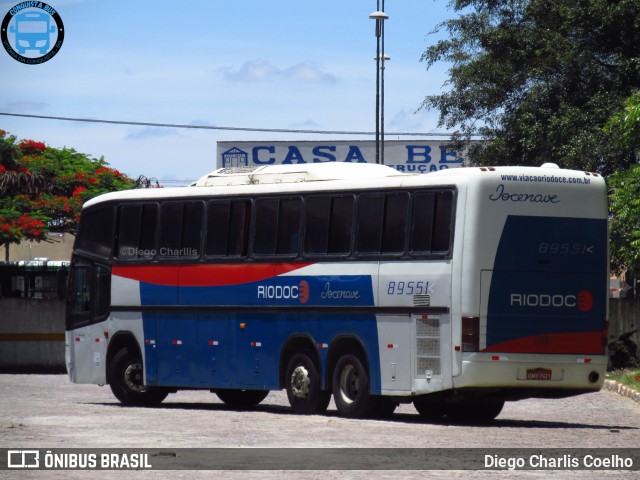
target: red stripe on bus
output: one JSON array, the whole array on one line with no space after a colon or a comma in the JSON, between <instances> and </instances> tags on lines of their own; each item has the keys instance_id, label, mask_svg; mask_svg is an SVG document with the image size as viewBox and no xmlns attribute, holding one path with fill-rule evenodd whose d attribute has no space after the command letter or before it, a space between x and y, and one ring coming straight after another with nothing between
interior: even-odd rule
<instances>
[{"instance_id":1,"label":"red stripe on bus","mask_svg":"<svg viewBox=\"0 0 640 480\"><path fill-rule=\"evenodd\" d=\"M602 346L602 334L599 330L595 332L581 332L549 334L519 338L490 346L481 351L486 352L521 353L562 354L585 354L600 355L604 354Z\"/></svg>"},{"instance_id":2,"label":"red stripe on bus","mask_svg":"<svg viewBox=\"0 0 640 480\"><path fill-rule=\"evenodd\" d=\"M244 284L264 280L302 268L311 264L305 263L288 263L284 264L260 263L261 264L209 265L143 265L137 266L114 265L112 271L114 275L150 284L170 286L218 286Z\"/></svg>"}]
</instances>

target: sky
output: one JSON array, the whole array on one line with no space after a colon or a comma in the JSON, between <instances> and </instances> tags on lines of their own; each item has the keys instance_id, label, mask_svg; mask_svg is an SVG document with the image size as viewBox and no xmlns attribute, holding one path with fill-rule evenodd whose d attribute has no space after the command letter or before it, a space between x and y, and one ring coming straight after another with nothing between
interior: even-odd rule
<instances>
[{"instance_id":1,"label":"sky","mask_svg":"<svg viewBox=\"0 0 640 480\"><path fill-rule=\"evenodd\" d=\"M376 76L374 20L367 18L377 7L375 0L285 0L191 1L52 0L48 3L57 11L64 24L64 41L58 53L44 64L22 65L0 47L0 112L33 115L187 125L317 130L375 131ZM216 168L216 142L244 140L374 140L373 136L324 135L311 133L277 133L175 128L71 122L0 115L0 128L22 139L32 139L56 148L69 147L103 160L132 177L143 175L159 179L164 185L185 184ZM386 0L385 51L392 59L385 63L385 132L444 132L437 127L438 112L419 109L425 95L442 93L447 77L447 65L435 65L428 70L420 58L426 47L445 37L447 32L431 33L439 23L456 16L446 0ZM0 18L21 1L0 1Z\"/></svg>"}]
</instances>

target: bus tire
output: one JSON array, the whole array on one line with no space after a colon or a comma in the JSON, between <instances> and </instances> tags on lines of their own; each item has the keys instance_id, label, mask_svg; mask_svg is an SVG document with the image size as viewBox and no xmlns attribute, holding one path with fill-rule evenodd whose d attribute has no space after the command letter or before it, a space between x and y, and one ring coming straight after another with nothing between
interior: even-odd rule
<instances>
[{"instance_id":1,"label":"bus tire","mask_svg":"<svg viewBox=\"0 0 640 480\"><path fill-rule=\"evenodd\" d=\"M261 402L268 396L269 392L268 390L254 390L232 389L221 389L215 391L216 394L223 403L237 409L245 409L253 407L257 405Z\"/></svg>"},{"instance_id":2,"label":"bus tire","mask_svg":"<svg viewBox=\"0 0 640 480\"><path fill-rule=\"evenodd\" d=\"M334 400L338 411L341 416L349 418L364 418L372 416L377 405L378 397L374 397L370 394L369 387L369 378L368 373L359 357L356 355L349 353L340 357L336 365L333 376L333 388Z\"/></svg>"},{"instance_id":3,"label":"bus tire","mask_svg":"<svg viewBox=\"0 0 640 480\"><path fill-rule=\"evenodd\" d=\"M438 400L432 399L429 395L425 395L414 398L413 403L420 416L426 419L437 419L445 416L445 404L443 400Z\"/></svg>"},{"instance_id":4,"label":"bus tire","mask_svg":"<svg viewBox=\"0 0 640 480\"><path fill-rule=\"evenodd\" d=\"M321 389L321 378L316 366L307 353L296 353L290 360L286 371L285 382L288 400L295 413L302 414L320 414L325 412L329 404L332 392Z\"/></svg>"},{"instance_id":5,"label":"bus tire","mask_svg":"<svg viewBox=\"0 0 640 480\"><path fill-rule=\"evenodd\" d=\"M380 396L377 400L377 405L376 405L372 415L374 418L385 419L390 418L393 414L398 406L398 404L393 398L385 396Z\"/></svg>"},{"instance_id":6,"label":"bus tire","mask_svg":"<svg viewBox=\"0 0 640 480\"><path fill-rule=\"evenodd\" d=\"M455 422L466 423L482 423L494 420L500 413L504 406L504 400L482 400L446 403L445 409L447 418Z\"/></svg>"},{"instance_id":7,"label":"bus tire","mask_svg":"<svg viewBox=\"0 0 640 480\"><path fill-rule=\"evenodd\" d=\"M115 397L125 406L151 406L159 404L166 398L168 392L158 388L150 387L143 385L143 364L139 354L133 353L130 349L125 347L118 351L114 356L108 366L107 373L108 382Z\"/></svg>"}]
</instances>

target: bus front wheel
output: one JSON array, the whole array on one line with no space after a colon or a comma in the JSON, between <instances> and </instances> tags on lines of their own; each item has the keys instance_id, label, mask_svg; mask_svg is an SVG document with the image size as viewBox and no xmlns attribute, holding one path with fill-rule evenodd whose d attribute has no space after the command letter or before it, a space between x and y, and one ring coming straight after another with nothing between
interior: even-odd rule
<instances>
[{"instance_id":1,"label":"bus front wheel","mask_svg":"<svg viewBox=\"0 0 640 480\"><path fill-rule=\"evenodd\" d=\"M325 412L330 401L331 393L321 389L321 378L316 366L307 353L298 353L293 355L288 364L285 380L286 384L286 389L289 402L294 412L301 414L320 414Z\"/></svg>"},{"instance_id":2,"label":"bus front wheel","mask_svg":"<svg viewBox=\"0 0 640 480\"><path fill-rule=\"evenodd\" d=\"M107 372L108 383L114 395L123 405L130 406L150 406L160 404L166 397L169 393L157 388L145 386L143 382L143 364L139 354L134 353L125 347L118 351L109 364Z\"/></svg>"},{"instance_id":3,"label":"bus front wheel","mask_svg":"<svg viewBox=\"0 0 640 480\"><path fill-rule=\"evenodd\" d=\"M350 353L340 357L336 365L333 376L333 391L335 404L340 415L349 418L364 418L372 415L376 409L378 397L371 397L368 373L362 362L358 356Z\"/></svg>"}]
</instances>

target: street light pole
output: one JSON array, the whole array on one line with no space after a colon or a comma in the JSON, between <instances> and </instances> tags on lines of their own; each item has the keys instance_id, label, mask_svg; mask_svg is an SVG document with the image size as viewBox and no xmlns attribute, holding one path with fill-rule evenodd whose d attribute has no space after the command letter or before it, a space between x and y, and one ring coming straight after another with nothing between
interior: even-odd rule
<instances>
[{"instance_id":1,"label":"street light pole","mask_svg":"<svg viewBox=\"0 0 640 480\"><path fill-rule=\"evenodd\" d=\"M383 166L385 163L384 157L385 155L385 148L384 125L384 79L385 61L384 24L384 18L381 23L381 48L380 71L381 83L380 116L380 130L381 134L380 151L380 162ZM384 4L384 0L382 0L382 7L381 11L384 12L385 8Z\"/></svg>"},{"instance_id":2,"label":"street light pole","mask_svg":"<svg viewBox=\"0 0 640 480\"><path fill-rule=\"evenodd\" d=\"M369 18L376 20L375 36L376 34L376 97L376 164L384 163L384 152L381 153L380 137L381 129L381 118L383 121L383 104L381 109L381 96L380 91L384 81L383 77L384 61L384 20L388 19L388 15L382 10L380 10L380 0L378 0L377 6L377 10L369 15ZM382 98L384 98L384 93L382 93ZM382 9L384 9L384 0ZM382 54L381 51L381 43L382 45Z\"/></svg>"}]
</instances>

